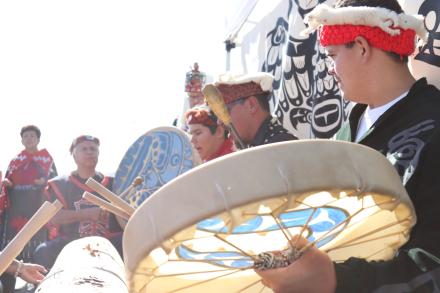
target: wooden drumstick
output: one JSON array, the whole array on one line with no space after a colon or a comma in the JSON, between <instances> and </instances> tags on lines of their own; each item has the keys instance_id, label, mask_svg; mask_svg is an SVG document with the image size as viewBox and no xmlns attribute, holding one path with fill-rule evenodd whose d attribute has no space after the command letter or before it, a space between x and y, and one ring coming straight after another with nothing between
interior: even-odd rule
<instances>
[{"instance_id":1,"label":"wooden drumstick","mask_svg":"<svg viewBox=\"0 0 440 293\"><path fill-rule=\"evenodd\" d=\"M115 206L122 210L130 216L133 214L135 209L122 199L95 180L93 178L89 178L86 182L86 185L94 190L110 202Z\"/></svg>"},{"instance_id":2,"label":"wooden drumstick","mask_svg":"<svg viewBox=\"0 0 440 293\"><path fill-rule=\"evenodd\" d=\"M231 117L228 111L222 95L214 84L208 84L203 88L202 92L205 97L205 99L209 106L216 115L229 129L234 137L236 142L238 143L238 147L241 149L247 148L246 147L235 128L231 120Z\"/></svg>"},{"instance_id":3,"label":"wooden drumstick","mask_svg":"<svg viewBox=\"0 0 440 293\"><path fill-rule=\"evenodd\" d=\"M18 256L25 246L31 239L62 207L62 205L57 199L52 203L45 201L43 204L12 240L8 244L5 248L0 254L0 274L2 274L17 256Z\"/></svg>"},{"instance_id":4,"label":"wooden drumstick","mask_svg":"<svg viewBox=\"0 0 440 293\"><path fill-rule=\"evenodd\" d=\"M83 198L96 205L97 205L101 208L110 212L126 220L127 220L131 217L126 212L120 209L114 205L86 191L86 192L83 193Z\"/></svg>"},{"instance_id":5,"label":"wooden drumstick","mask_svg":"<svg viewBox=\"0 0 440 293\"><path fill-rule=\"evenodd\" d=\"M125 198L133 189L143 183L143 178L140 176L139 176L135 178L128 188L121 193L119 197L121 198Z\"/></svg>"}]
</instances>

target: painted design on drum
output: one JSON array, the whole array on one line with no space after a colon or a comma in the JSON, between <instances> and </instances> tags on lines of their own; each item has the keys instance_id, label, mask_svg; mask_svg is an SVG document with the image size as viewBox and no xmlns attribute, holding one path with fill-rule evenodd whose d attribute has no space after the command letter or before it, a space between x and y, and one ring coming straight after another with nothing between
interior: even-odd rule
<instances>
[{"instance_id":1,"label":"painted design on drum","mask_svg":"<svg viewBox=\"0 0 440 293\"><path fill-rule=\"evenodd\" d=\"M114 190L116 194L121 194L133 181L137 176L141 176L144 182L136 188L135 192L130 193L123 199L130 203L133 207L139 206L142 202L163 185L181 174L189 170L193 167L193 152L190 141L177 132L169 131L153 131L153 132L139 138L130 148L127 152L122 161L115 176Z\"/></svg>"},{"instance_id":2,"label":"painted design on drum","mask_svg":"<svg viewBox=\"0 0 440 293\"><path fill-rule=\"evenodd\" d=\"M176 253L180 259L185 260L197 260L206 262L215 265L222 267L242 269L249 268L253 267L254 262L252 258L249 257L238 252L229 251L217 252L199 252L195 251L184 245L181 245L176 248Z\"/></svg>"},{"instance_id":3,"label":"painted design on drum","mask_svg":"<svg viewBox=\"0 0 440 293\"><path fill-rule=\"evenodd\" d=\"M323 246L337 236L350 221L344 222L349 216L348 212L342 209L335 207L325 206L315 209L312 208L287 212L280 214L279 219L285 229L298 228L298 230L305 226L305 236L309 241L313 241L326 234L327 232L332 231L329 235L324 237L316 243L317 248ZM231 233L228 233L225 223L219 218L213 218L202 221L197 224L197 229L201 231L217 234L232 235L256 233L266 233L276 231L280 229L271 215L259 215L234 228ZM253 266L253 261L250 257L238 252L217 251L207 252L202 252L193 250L184 245L181 245L176 248L176 254L183 260L192 260L205 261L222 267L241 268L248 268Z\"/></svg>"}]
</instances>

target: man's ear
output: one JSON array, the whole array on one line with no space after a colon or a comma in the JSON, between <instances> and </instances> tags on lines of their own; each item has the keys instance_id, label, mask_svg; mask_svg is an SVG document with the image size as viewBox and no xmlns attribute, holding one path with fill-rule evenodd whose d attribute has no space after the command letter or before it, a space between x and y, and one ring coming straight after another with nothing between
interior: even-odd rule
<instances>
[{"instance_id":1,"label":"man's ear","mask_svg":"<svg viewBox=\"0 0 440 293\"><path fill-rule=\"evenodd\" d=\"M364 59L367 60L371 55L372 48L371 46L365 38L361 36L357 36L354 40L355 45L359 51L360 56Z\"/></svg>"},{"instance_id":2,"label":"man's ear","mask_svg":"<svg viewBox=\"0 0 440 293\"><path fill-rule=\"evenodd\" d=\"M222 125L218 125L215 132L215 136L219 137L223 137L224 135L225 129Z\"/></svg>"},{"instance_id":3,"label":"man's ear","mask_svg":"<svg viewBox=\"0 0 440 293\"><path fill-rule=\"evenodd\" d=\"M247 99L246 100L247 107L250 113L253 114L257 111L259 106L257 98L254 96L252 96Z\"/></svg>"}]
</instances>

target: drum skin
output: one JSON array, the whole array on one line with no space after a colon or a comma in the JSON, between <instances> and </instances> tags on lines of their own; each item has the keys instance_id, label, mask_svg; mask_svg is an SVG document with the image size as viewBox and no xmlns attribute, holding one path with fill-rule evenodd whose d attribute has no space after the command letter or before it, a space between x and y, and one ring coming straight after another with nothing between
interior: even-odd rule
<instances>
[{"instance_id":1,"label":"drum skin","mask_svg":"<svg viewBox=\"0 0 440 293\"><path fill-rule=\"evenodd\" d=\"M124 260L131 292L271 292L259 280L253 269L254 259L260 252L289 249L289 238L299 233L327 253L334 260L344 260L352 256L373 260L389 260L398 248L407 241L410 231L416 220L413 206L395 169L382 154L368 147L352 143L326 140L301 140L277 143L240 151L198 166L165 185L139 207L128 222L123 237Z\"/></svg>"}]
</instances>

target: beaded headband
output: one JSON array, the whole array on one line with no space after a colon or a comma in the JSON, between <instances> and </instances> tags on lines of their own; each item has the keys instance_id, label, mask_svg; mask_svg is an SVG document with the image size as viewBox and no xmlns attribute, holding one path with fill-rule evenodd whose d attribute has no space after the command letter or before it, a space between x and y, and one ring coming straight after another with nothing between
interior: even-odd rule
<instances>
[{"instance_id":1,"label":"beaded headband","mask_svg":"<svg viewBox=\"0 0 440 293\"><path fill-rule=\"evenodd\" d=\"M241 98L263 94L269 94L272 90L272 86L274 77L270 74L265 72L257 72L259 73L245 74L238 74L226 73L219 76L218 80L215 85L222 95L224 100L225 104L231 103Z\"/></svg>"},{"instance_id":2,"label":"beaded headband","mask_svg":"<svg viewBox=\"0 0 440 293\"><path fill-rule=\"evenodd\" d=\"M87 141L91 141L95 143L96 143L99 147L100 143L99 139L93 136L89 135L81 135L73 140L69 150L70 150L70 153L73 153L74 148L79 144L82 142Z\"/></svg>"},{"instance_id":3,"label":"beaded headband","mask_svg":"<svg viewBox=\"0 0 440 293\"><path fill-rule=\"evenodd\" d=\"M193 108L186 112L185 114L186 120L188 125L195 124L201 124L207 126L217 126L217 120L215 116L210 113L209 109L205 108L197 107L199 108Z\"/></svg>"}]
</instances>

